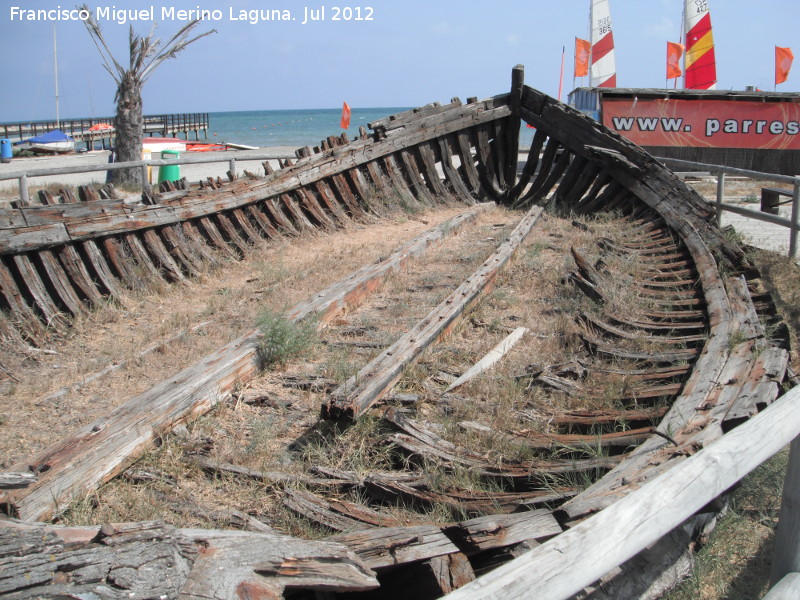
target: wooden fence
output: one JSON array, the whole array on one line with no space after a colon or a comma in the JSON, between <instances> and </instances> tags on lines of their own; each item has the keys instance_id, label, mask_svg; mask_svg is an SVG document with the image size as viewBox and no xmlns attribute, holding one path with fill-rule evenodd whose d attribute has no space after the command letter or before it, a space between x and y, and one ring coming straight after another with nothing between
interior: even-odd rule
<instances>
[{"instance_id":1,"label":"wooden fence","mask_svg":"<svg viewBox=\"0 0 800 600\"><path fill-rule=\"evenodd\" d=\"M718 185L715 205L717 209L717 224L720 225L722 211L727 211L760 221L770 223L789 228L789 248L788 255L792 258L797 258L800 211L800 177L773 174L731 167L660 157L659 160L670 166L686 168L703 171L707 171L717 176ZM791 217L787 219L779 216L734 205L724 203L725 174L743 176L760 180L772 181L792 185L792 202Z\"/></svg>"},{"instance_id":2,"label":"wooden fence","mask_svg":"<svg viewBox=\"0 0 800 600\"><path fill-rule=\"evenodd\" d=\"M605 509L558 536L446 596L446 600L507 600L511 599L564 600L578 593L679 526L690 517L788 444L792 445L774 553L772 580L776 585L767 597L771 600L800 597L800 495L798 488L800 477L800 388L795 387L759 414L700 451Z\"/></svg>"}]
</instances>

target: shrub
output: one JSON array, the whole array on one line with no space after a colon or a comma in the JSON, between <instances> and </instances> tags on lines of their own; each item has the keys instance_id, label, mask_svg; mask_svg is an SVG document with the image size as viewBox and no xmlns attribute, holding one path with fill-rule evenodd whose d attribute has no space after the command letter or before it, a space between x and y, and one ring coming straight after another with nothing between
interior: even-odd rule
<instances>
[{"instance_id":1,"label":"shrub","mask_svg":"<svg viewBox=\"0 0 800 600\"><path fill-rule=\"evenodd\" d=\"M317 339L317 333L316 322L312 320L304 320L300 322L291 321L281 314L266 310L260 314L257 320L257 325L260 330L262 337L258 344L257 353L260 367L263 369L273 365L284 366L291 359L302 355L312 348Z\"/></svg>"}]
</instances>

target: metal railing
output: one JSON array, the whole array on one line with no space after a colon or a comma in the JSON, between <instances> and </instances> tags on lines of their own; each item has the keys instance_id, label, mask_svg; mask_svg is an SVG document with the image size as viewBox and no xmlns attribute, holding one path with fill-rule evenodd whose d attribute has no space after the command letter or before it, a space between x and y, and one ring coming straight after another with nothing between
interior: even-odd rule
<instances>
[{"instance_id":1,"label":"metal railing","mask_svg":"<svg viewBox=\"0 0 800 600\"><path fill-rule=\"evenodd\" d=\"M717 177L717 191L715 205L717 209L717 226L721 224L722 212L726 211L757 220L789 228L789 257L797 258L800 211L800 177L774 174L718 165L661 157L655 157L659 160L670 166L684 167L702 171L707 171ZM771 181L792 185L791 215L789 219L775 215L738 206L724 203L725 179L726 174L742 176L760 180Z\"/></svg>"},{"instance_id":2,"label":"metal railing","mask_svg":"<svg viewBox=\"0 0 800 600\"><path fill-rule=\"evenodd\" d=\"M0 123L0 137L21 140L48 132L56 128L74 137L88 133L89 128L102 123L111 124L114 117L98 117L94 118L64 119L59 121L51 120L10 123ZM209 113L180 113L176 114L143 115L143 132L148 133L169 133L208 130L209 126Z\"/></svg>"},{"instance_id":3,"label":"metal railing","mask_svg":"<svg viewBox=\"0 0 800 600\"><path fill-rule=\"evenodd\" d=\"M295 158L294 154L272 151L224 151L196 156L180 156L173 159L153 159L112 163L98 163L90 165L83 165L30 169L23 171L0 172L0 181L18 180L20 199L25 202L29 202L29 178L36 177L107 171L130 168L141 168L143 175L143 181L148 181L148 167L176 165L228 162L230 171L235 173L237 159L241 161L272 160L280 159Z\"/></svg>"}]
</instances>

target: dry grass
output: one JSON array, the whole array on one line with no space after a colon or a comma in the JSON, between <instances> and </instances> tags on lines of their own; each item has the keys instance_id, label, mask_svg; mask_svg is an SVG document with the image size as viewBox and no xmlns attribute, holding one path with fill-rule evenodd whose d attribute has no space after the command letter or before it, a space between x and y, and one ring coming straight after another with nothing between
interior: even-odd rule
<instances>
[{"instance_id":1,"label":"dry grass","mask_svg":"<svg viewBox=\"0 0 800 600\"><path fill-rule=\"evenodd\" d=\"M232 507L255 515L287 533L316 537L327 533L282 507L278 487L219 475L210 477L190 465L189 455L204 447L210 458L265 471L303 473L314 465L358 473L407 468L423 470L431 490L499 491L499 481L478 476L470 469L411 458L386 440L392 429L380 418L382 407L367 415L350 428L316 421L324 392L286 388L282 383L283 373L306 377L327 376L340 384L431 309L480 264L503 241L519 216L497 208L390 280L359 309L326 330L310 355L302 359L287 357L278 372L267 371L233 399L191 426L185 440L169 439L136 467L157 475L154 481L134 483L124 477L103 488L92 502L82 504L66 517L70 524L100 519L129 520L148 518L155 512L175 524L198 525L198 517L179 510L183 502ZM529 371L532 363L557 364L587 357L574 316L578 310L596 310L592 302L563 282L563 276L575 266L564 258L572 245L594 247L594 238L621 235L625 227L612 219L577 227L570 220L546 216L486 298L444 342L430 348L402 379L396 391L418 393L418 417L438 427L444 439L503 461L520 462L569 454L597 456L597 449L589 448L534 452L524 441L505 434L487 436L460 426L464 421L490 424L495 431L548 430L547 415L569 408L596 408L604 401L614 402L613 395L592 401L546 392L517 377ZM449 377L462 373L511 331L522 324L532 331L494 368L464 386L457 393L470 401L438 402ZM376 505L373 499L369 504L402 523L423 522L441 523L466 516L451 506ZM282 278L292 271L284 263L268 269ZM545 418L520 425L521 412ZM345 492L343 498L359 502L359 492ZM591 480L575 476L580 487L588 485ZM254 405L240 401L246 397L259 399ZM377 342L362 348L353 342ZM546 486L562 483L556 480L542 484ZM630 269L628 264L610 268Z\"/></svg>"},{"instance_id":2,"label":"dry grass","mask_svg":"<svg viewBox=\"0 0 800 600\"><path fill-rule=\"evenodd\" d=\"M0 405L0 468L7 468L101 415L236 337L255 328L256 315L265 308L282 311L362 265L376 260L407 240L464 209L460 207L435 210L412 218L385 221L367 226L353 225L345 230L271 243L254 249L246 262L227 261L217 270L180 285L160 285L128 293L120 302L108 304L77 320L66 332L49 331L43 351L8 344L0 346L0 362L16 379L3 384L2 393L7 400ZM42 402L45 397L66 384L79 383L85 377L119 361L127 361L126 366L90 384L82 385L59 400ZM144 357L139 356L142 349L185 328L206 321L208 325Z\"/></svg>"}]
</instances>

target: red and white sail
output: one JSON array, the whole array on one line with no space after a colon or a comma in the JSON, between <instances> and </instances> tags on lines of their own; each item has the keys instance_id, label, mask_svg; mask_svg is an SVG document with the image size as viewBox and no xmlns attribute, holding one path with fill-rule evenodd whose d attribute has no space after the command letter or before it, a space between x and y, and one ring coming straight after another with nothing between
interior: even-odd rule
<instances>
[{"instance_id":1,"label":"red and white sail","mask_svg":"<svg viewBox=\"0 0 800 600\"><path fill-rule=\"evenodd\" d=\"M590 40L591 44L591 65L590 70L592 87L616 87L616 73L614 44L609 4L609 0L592 0L590 16L591 26Z\"/></svg>"},{"instance_id":2,"label":"red and white sail","mask_svg":"<svg viewBox=\"0 0 800 600\"><path fill-rule=\"evenodd\" d=\"M716 67L714 45L708 0L685 0L684 18L685 46L684 72L685 76L685 89L716 89Z\"/></svg>"}]
</instances>

